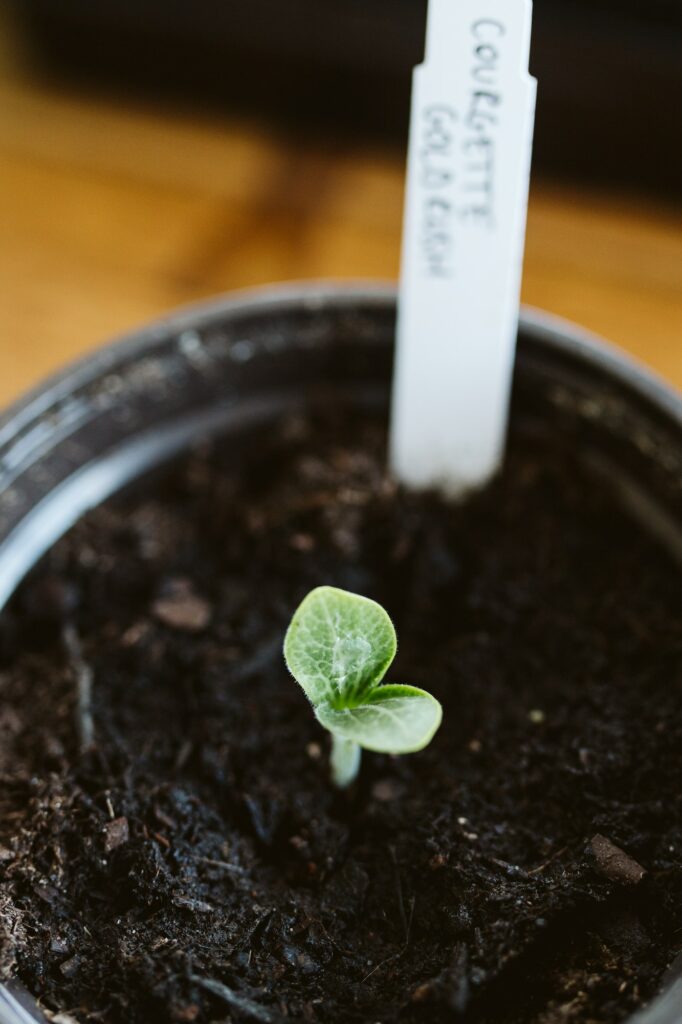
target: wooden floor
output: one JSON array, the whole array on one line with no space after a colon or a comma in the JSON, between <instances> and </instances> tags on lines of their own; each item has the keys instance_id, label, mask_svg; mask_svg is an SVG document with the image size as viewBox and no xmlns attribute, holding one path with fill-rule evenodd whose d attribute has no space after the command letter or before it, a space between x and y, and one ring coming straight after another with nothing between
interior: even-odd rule
<instances>
[{"instance_id":1,"label":"wooden floor","mask_svg":"<svg viewBox=\"0 0 682 1024\"><path fill-rule=\"evenodd\" d=\"M7 27L0 25L0 403L4 404L64 362L112 337L181 304L234 288L300 278L394 278L397 272L402 209L403 165L401 154L360 146L301 143L247 121L170 111L139 102L97 98L42 80L29 71ZM608 195L536 180L532 189L523 300L574 320L614 340L677 385L682 385L682 212L653 200Z\"/></svg>"}]
</instances>

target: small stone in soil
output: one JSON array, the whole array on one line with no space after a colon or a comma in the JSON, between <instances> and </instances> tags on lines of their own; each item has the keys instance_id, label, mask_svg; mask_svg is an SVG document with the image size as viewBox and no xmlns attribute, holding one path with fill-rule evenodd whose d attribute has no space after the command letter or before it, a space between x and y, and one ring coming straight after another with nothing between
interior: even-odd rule
<instances>
[{"instance_id":1,"label":"small stone in soil","mask_svg":"<svg viewBox=\"0 0 682 1024\"><path fill-rule=\"evenodd\" d=\"M178 1022L193 1022L198 1018L200 1011L200 1007L195 1004L189 1004L191 1005L175 1008L172 1012L172 1020Z\"/></svg>"},{"instance_id":2,"label":"small stone in soil","mask_svg":"<svg viewBox=\"0 0 682 1024\"><path fill-rule=\"evenodd\" d=\"M72 976L77 971L79 964L79 958L76 955L63 962L60 966L60 972L67 978Z\"/></svg>"},{"instance_id":3,"label":"small stone in soil","mask_svg":"<svg viewBox=\"0 0 682 1024\"><path fill-rule=\"evenodd\" d=\"M180 895L173 896L173 903L177 906L191 911L196 913L205 914L214 912L214 907L203 901Z\"/></svg>"},{"instance_id":4,"label":"small stone in soil","mask_svg":"<svg viewBox=\"0 0 682 1024\"><path fill-rule=\"evenodd\" d=\"M299 533L292 536L290 543L291 547L295 550L305 553L312 551L315 546L315 541L313 537L308 534Z\"/></svg>"},{"instance_id":5,"label":"small stone in soil","mask_svg":"<svg viewBox=\"0 0 682 1024\"><path fill-rule=\"evenodd\" d=\"M597 863L597 867L601 874L613 881L631 885L641 882L646 873L645 869L637 862L607 838L598 834L591 840L591 848Z\"/></svg>"},{"instance_id":6,"label":"small stone in soil","mask_svg":"<svg viewBox=\"0 0 682 1024\"><path fill-rule=\"evenodd\" d=\"M212 607L206 600L195 593L189 580L183 579L173 579L166 583L163 594L152 604L152 611L155 617L165 625L172 629L188 632L199 632L203 630L209 625L212 614Z\"/></svg>"},{"instance_id":7,"label":"small stone in soil","mask_svg":"<svg viewBox=\"0 0 682 1024\"><path fill-rule=\"evenodd\" d=\"M143 620L135 623L127 629L121 638L121 643L123 647L135 647L144 637L148 633L150 626L148 622Z\"/></svg>"},{"instance_id":8,"label":"small stone in soil","mask_svg":"<svg viewBox=\"0 0 682 1024\"><path fill-rule=\"evenodd\" d=\"M104 848L106 853L109 853L128 842L129 838L129 825L126 817L120 817L108 822L104 829Z\"/></svg>"},{"instance_id":9,"label":"small stone in soil","mask_svg":"<svg viewBox=\"0 0 682 1024\"><path fill-rule=\"evenodd\" d=\"M396 799L399 795L399 788L394 781L387 779L383 779L376 782L372 789L372 794L375 799L380 802L389 802Z\"/></svg>"}]
</instances>

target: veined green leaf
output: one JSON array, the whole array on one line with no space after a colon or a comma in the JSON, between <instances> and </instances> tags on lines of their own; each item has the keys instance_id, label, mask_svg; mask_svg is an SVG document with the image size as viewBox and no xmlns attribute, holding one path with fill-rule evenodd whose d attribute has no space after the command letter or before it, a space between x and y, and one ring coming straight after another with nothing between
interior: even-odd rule
<instances>
[{"instance_id":1,"label":"veined green leaf","mask_svg":"<svg viewBox=\"0 0 682 1024\"><path fill-rule=\"evenodd\" d=\"M296 611L285 639L284 654L287 666L315 707L323 702L332 709L359 706L380 682L394 659L397 647L395 630L388 615L380 605L366 598L331 587L320 587L310 593Z\"/></svg>"},{"instance_id":2,"label":"veined green leaf","mask_svg":"<svg viewBox=\"0 0 682 1024\"><path fill-rule=\"evenodd\" d=\"M353 741L365 749L379 753L402 754L417 752L428 745L442 722L442 709L440 703L428 693L415 687L396 685L379 686L360 707L339 710L325 703L315 709L316 716L323 726L340 738Z\"/></svg>"}]
</instances>

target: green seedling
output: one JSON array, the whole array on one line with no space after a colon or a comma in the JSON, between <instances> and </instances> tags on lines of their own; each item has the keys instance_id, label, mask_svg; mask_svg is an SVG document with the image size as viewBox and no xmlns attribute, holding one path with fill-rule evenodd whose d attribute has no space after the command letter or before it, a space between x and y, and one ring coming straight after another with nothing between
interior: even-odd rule
<instances>
[{"instance_id":1,"label":"green seedling","mask_svg":"<svg viewBox=\"0 0 682 1024\"><path fill-rule=\"evenodd\" d=\"M396 632L388 615L379 604L364 597L331 587L320 587L309 593L296 612L285 637L284 656L288 669L300 685L313 706L317 719L332 735L331 769L334 783L342 789L350 785L358 774L362 749L397 755L420 751L430 743L442 721L442 707L436 699L423 690L408 685L380 685L397 652Z\"/></svg>"}]
</instances>

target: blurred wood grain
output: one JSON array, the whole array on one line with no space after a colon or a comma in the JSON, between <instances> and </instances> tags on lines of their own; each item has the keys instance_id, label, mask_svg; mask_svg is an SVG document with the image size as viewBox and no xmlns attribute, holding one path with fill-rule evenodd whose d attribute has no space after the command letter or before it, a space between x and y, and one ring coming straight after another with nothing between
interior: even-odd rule
<instances>
[{"instance_id":1,"label":"blurred wood grain","mask_svg":"<svg viewBox=\"0 0 682 1024\"><path fill-rule=\"evenodd\" d=\"M231 289L299 278L394 278L398 272L404 165L401 154L362 145L320 143L235 118L174 111L130 100L98 98L35 78L5 37L0 40L0 403L4 404L69 359L176 306ZM664 204L534 181L531 199L523 299L576 321L608 337L678 385L682 385L682 212Z\"/></svg>"}]
</instances>

